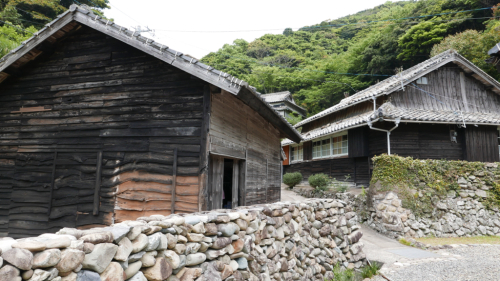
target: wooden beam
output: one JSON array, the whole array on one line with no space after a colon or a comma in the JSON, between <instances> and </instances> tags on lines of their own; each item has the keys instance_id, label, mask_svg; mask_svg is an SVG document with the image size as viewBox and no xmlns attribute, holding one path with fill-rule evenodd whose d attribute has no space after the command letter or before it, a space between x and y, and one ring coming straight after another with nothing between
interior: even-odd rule
<instances>
[{"instance_id":1,"label":"wooden beam","mask_svg":"<svg viewBox=\"0 0 500 281\"><path fill-rule=\"evenodd\" d=\"M47 214L49 217L51 212L52 206L52 199L55 182L56 163L57 155L57 151L54 152L54 157L52 169L51 181L50 190L49 203L47 213Z\"/></svg>"},{"instance_id":2,"label":"wooden beam","mask_svg":"<svg viewBox=\"0 0 500 281\"><path fill-rule=\"evenodd\" d=\"M209 168L209 136L210 128L211 106L211 94L209 85L205 85L204 89L203 100L203 110L201 130L201 142L200 146L199 183L199 195L198 199L199 211L208 210L207 202L208 194L209 178L208 174Z\"/></svg>"},{"instance_id":3,"label":"wooden beam","mask_svg":"<svg viewBox=\"0 0 500 281\"><path fill-rule=\"evenodd\" d=\"M177 156L178 152L176 147L175 149L174 147L173 169L172 187L171 206L171 214L174 214L175 212L176 193L176 185L177 167Z\"/></svg>"},{"instance_id":4,"label":"wooden beam","mask_svg":"<svg viewBox=\"0 0 500 281\"><path fill-rule=\"evenodd\" d=\"M245 160L243 161L239 161L239 166L240 164L239 171L240 172L239 179L238 187L239 189L239 193L241 200L239 203L240 206L245 206L246 204L246 184L247 164L247 160L246 162L247 156L247 152L245 152Z\"/></svg>"},{"instance_id":5,"label":"wooden beam","mask_svg":"<svg viewBox=\"0 0 500 281\"><path fill-rule=\"evenodd\" d=\"M239 198L238 194L239 188L238 189L239 181L239 160L235 160L237 159L233 160L233 164L232 191L232 208L239 206L238 198Z\"/></svg>"},{"instance_id":6,"label":"wooden beam","mask_svg":"<svg viewBox=\"0 0 500 281\"><path fill-rule=\"evenodd\" d=\"M102 157L103 153L104 152L101 151L97 152L97 159L96 174L96 178L94 194L94 198L93 215L95 216L99 214L100 200L100 188L101 184L102 164Z\"/></svg>"}]
</instances>

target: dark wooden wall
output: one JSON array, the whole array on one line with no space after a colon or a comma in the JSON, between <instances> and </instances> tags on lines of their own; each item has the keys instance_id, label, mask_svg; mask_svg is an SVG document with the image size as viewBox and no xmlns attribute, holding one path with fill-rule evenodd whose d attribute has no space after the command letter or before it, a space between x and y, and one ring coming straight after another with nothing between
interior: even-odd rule
<instances>
[{"instance_id":1,"label":"dark wooden wall","mask_svg":"<svg viewBox=\"0 0 500 281\"><path fill-rule=\"evenodd\" d=\"M210 153L235 157L244 160L246 172L244 203L240 201L240 205L248 205L275 202L280 200L281 184L281 148L279 131L257 113L231 93L223 91L218 94L212 94L210 129L209 135L210 141Z\"/></svg>"},{"instance_id":2,"label":"dark wooden wall","mask_svg":"<svg viewBox=\"0 0 500 281\"><path fill-rule=\"evenodd\" d=\"M364 127L355 128L348 131L348 153L349 157L365 157L369 155L369 131L368 133L369 128L366 126L362 126Z\"/></svg>"},{"instance_id":3,"label":"dark wooden wall","mask_svg":"<svg viewBox=\"0 0 500 281\"><path fill-rule=\"evenodd\" d=\"M152 214L170 214L172 187L176 186L175 212L198 212L198 179L200 156L200 129L202 121L203 90L205 83L171 66L90 28L82 27L79 31L57 44L53 52L47 52L33 63L26 65L17 77L11 77L0 85L0 234L14 237L31 236L56 230L62 227L90 227ZM93 215L93 207L96 178L102 175L98 199L99 214ZM174 148L178 148L177 179L174 186L173 177ZM102 152L102 171L98 171L98 152Z\"/></svg>"},{"instance_id":4,"label":"dark wooden wall","mask_svg":"<svg viewBox=\"0 0 500 281\"><path fill-rule=\"evenodd\" d=\"M336 159L330 159L318 160L302 162L290 165L285 167L285 173L298 172L302 173L304 180L307 180L310 176L314 174L323 173L328 175L339 180L345 180L345 176L349 176L352 177L348 180L352 182L352 178L354 171L355 164L353 159L349 158L338 158Z\"/></svg>"},{"instance_id":5,"label":"dark wooden wall","mask_svg":"<svg viewBox=\"0 0 500 281\"><path fill-rule=\"evenodd\" d=\"M463 138L464 136L463 131L459 129L456 125L426 124L416 124L411 123L407 124L400 124L398 128L391 133L391 154L396 154L405 157L409 156L420 159L436 159L459 160L463 160L464 156L463 152L464 146ZM450 130L456 130L458 134L456 144L450 140Z\"/></svg>"},{"instance_id":6,"label":"dark wooden wall","mask_svg":"<svg viewBox=\"0 0 500 281\"><path fill-rule=\"evenodd\" d=\"M467 126L464 131L465 131L465 141L466 145L464 154L465 159L469 161L494 162L500 161L499 157L498 140L498 129L494 126L481 126L477 127L473 126Z\"/></svg>"}]
</instances>

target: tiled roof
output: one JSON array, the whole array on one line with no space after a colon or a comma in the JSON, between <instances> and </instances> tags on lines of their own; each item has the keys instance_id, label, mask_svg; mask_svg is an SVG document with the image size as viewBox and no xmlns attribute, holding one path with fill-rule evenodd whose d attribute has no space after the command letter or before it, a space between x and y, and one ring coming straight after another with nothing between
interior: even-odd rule
<instances>
[{"instance_id":1,"label":"tiled roof","mask_svg":"<svg viewBox=\"0 0 500 281\"><path fill-rule=\"evenodd\" d=\"M331 123L315 129L303 134L303 141L307 141L328 135L347 130L354 127L368 125L368 121L376 122L380 117L387 121L398 119L402 122L425 122L436 123L476 125L500 125L500 114L490 113L443 111L434 111L430 110L399 107L394 106L391 102L387 102L375 111L372 111ZM288 145L293 143L286 138L281 145Z\"/></svg>"},{"instance_id":2,"label":"tiled roof","mask_svg":"<svg viewBox=\"0 0 500 281\"><path fill-rule=\"evenodd\" d=\"M445 64L452 62L456 63L467 72L474 72L473 76L482 82L494 86L493 91L500 93L500 83L453 50L448 50L419 64L400 73L399 75L390 77L362 91L340 101L338 104L327 109L296 124L295 127L297 128L307 123L351 106L358 103L366 101L378 96L386 95L398 90L403 86L408 84Z\"/></svg>"}]
</instances>

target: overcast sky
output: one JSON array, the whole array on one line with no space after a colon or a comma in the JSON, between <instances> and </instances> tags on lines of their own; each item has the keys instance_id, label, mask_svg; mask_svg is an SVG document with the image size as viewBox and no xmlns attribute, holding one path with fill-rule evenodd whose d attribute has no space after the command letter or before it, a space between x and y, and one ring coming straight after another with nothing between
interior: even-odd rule
<instances>
[{"instance_id":1,"label":"overcast sky","mask_svg":"<svg viewBox=\"0 0 500 281\"><path fill-rule=\"evenodd\" d=\"M155 30L155 40L171 48L200 59L210 52L216 51L224 45L240 38L250 41L269 33L274 34L281 34L285 28L290 27L294 30L307 25L317 24L324 20L334 19L368 9L387 2L386 0L294 0L253 0L247 1L211 0L184 0L180 1L162 0L110 0L111 9L105 10L105 15L114 19L116 23L128 28L140 25ZM231 31L229 32L213 32L215 31ZM189 31L204 31L202 32L187 32Z\"/></svg>"}]
</instances>

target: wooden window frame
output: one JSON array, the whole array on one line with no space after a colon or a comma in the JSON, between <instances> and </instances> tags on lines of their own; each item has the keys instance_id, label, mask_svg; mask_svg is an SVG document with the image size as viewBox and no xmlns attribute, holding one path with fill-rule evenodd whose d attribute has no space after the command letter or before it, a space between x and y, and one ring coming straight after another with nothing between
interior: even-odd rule
<instances>
[{"instance_id":1,"label":"wooden window frame","mask_svg":"<svg viewBox=\"0 0 500 281\"><path fill-rule=\"evenodd\" d=\"M313 160L330 158L338 158L348 156L348 131L338 133L334 134L324 137L313 140L312 141L312 158ZM345 148L347 152L346 153L334 154L334 138L340 137L344 137L342 136L346 136L347 139L345 140L346 144ZM321 142L328 139L330 142L330 153L327 155L323 155L323 143ZM316 142L320 142L319 149L320 154L321 152L321 156L315 156L315 143L318 143ZM342 145L340 148L342 151L344 148ZM345 141L341 140L341 143ZM317 144L316 147L318 146Z\"/></svg>"},{"instance_id":2,"label":"wooden window frame","mask_svg":"<svg viewBox=\"0 0 500 281\"><path fill-rule=\"evenodd\" d=\"M290 155L290 163L295 163L302 162L304 161L303 144L301 143L302 144L295 145L291 145L290 148L289 157ZM294 148L298 148L298 153L300 157L297 158L299 159L294 159Z\"/></svg>"}]
</instances>

